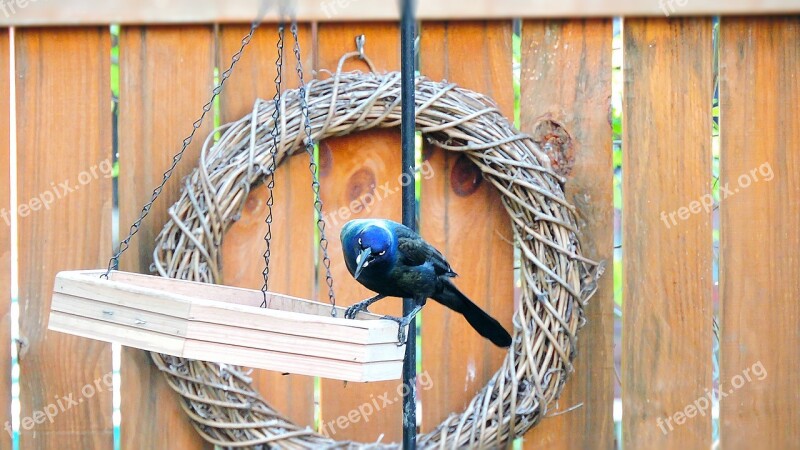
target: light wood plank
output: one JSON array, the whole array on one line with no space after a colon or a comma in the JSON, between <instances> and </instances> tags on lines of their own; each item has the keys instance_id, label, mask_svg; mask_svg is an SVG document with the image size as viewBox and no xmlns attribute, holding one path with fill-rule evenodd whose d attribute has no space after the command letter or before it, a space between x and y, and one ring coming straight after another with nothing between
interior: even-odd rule
<instances>
[{"instance_id":1,"label":"light wood plank","mask_svg":"<svg viewBox=\"0 0 800 450\"><path fill-rule=\"evenodd\" d=\"M418 19L428 20L536 18L642 16L662 17L667 16L741 14L800 13L800 5L794 0L668 0L658 1L622 0L575 0L568 2L552 2L544 0L440 0L417 2ZM134 3L121 0L98 2L87 0L70 0L58 2L29 2L25 7L14 8L12 2L6 3L0 9L0 23L15 25L59 25L120 23L125 24L150 24L234 22L249 22L256 16L259 2L248 0L231 0L224 2L209 0L144 0ZM395 0L297 0L294 4L298 20L305 21L399 20L399 9ZM270 7L266 16L267 20L274 21L279 19L277 7Z\"/></svg>"},{"instance_id":2,"label":"light wood plank","mask_svg":"<svg viewBox=\"0 0 800 450\"><path fill-rule=\"evenodd\" d=\"M79 296L86 296L105 303L124 305L127 299L134 298L143 309L162 312L175 316L185 316L185 305L192 303L205 306L212 306L237 312L246 312L256 315L273 315L283 317L295 317L296 322L306 322L336 324L347 323L347 328L358 329L380 329L389 328L385 322L377 320L380 316L366 312L360 312L357 318L362 320L353 322L343 320L341 316L331 317L331 305L327 304L270 292L267 293L267 306L263 310L260 306L264 299L261 291L157 276L115 271L110 274L110 280L100 279L105 270L94 271L67 271L58 273L54 285L54 291ZM336 305L337 312L343 312L346 308ZM314 331L301 331L310 335ZM296 315L290 313L303 313Z\"/></svg>"},{"instance_id":3,"label":"light wood plank","mask_svg":"<svg viewBox=\"0 0 800 450\"><path fill-rule=\"evenodd\" d=\"M797 257L800 243L800 114L797 110L797 100L800 96L800 19L794 18L726 19L721 20L720 76L721 82L721 185L731 190L727 196L721 188L721 257L720 272L722 329L720 368L721 393L727 395L720 400L720 431L722 447L726 449L752 448L754 443L763 448L798 448L800 415L800 375L794 368L800 366L800 335L797 330L800 319L800 262Z\"/></svg>"},{"instance_id":4,"label":"light wood plank","mask_svg":"<svg viewBox=\"0 0 800 450\"><path fill-rule=\"evenodd\" d=\"M397 378L402 370L402 360L376 361L363 364L339 360L318 357L300 356L288 353L268 351L259 349L255 351L246 348L227 345L218 342L198 341L188 340L185 345L184 356L195 359L208 358L240 365L243 360L249 361L254 367L262 367L270 370L309 375L315 374L327 380L341 380L354 382L359 385L380 383L384 380L393 380ZM325 348L325 342L321 341L317 346L321 350Z\"/></svg>"},{"instance_id":5,"label":"light wood plank","mask_svg":"<svg viewBox=\"0 0 800 450\"><path fill-rule=\"evenodd\" d=\"M623 173L623 265L625 274L622 347L623 447L628 448L669 449L682 448L708 448L711 443L711 414L679 419L686 407L711 388L712 279L711 272L712 240L711 213L708 209L689 214L688 209L711 191L711 120L712 72L711 19L636 19L626 21L624 27L624 86L623 109L624 124Z\"/></svg>"},{"instance_id":6,"label":"light wood plank","mask_svg":"<svg viewBox=\"0 0 800 450\"><path fill-rule=\"evenodd\" d=\"M171 335L185 338L187 333L188 317L180 318L149 311L144 311L134 307L106 304L90 299L54 292L50 315L66 315L102 321L112 324L117 324L121 327L133 327L144 331ZM63 332L70 332L64 328L57 330Z\"/></svg>"},{"instance_id":7,"label":"light wood plank","mask_svg":"<svg viewBox=\"0 0 800 450\"><path fill-rule=\"evenodd\" d=\"M133 325L112 322L90 317L55 311L50 316L53 330L108 342L117 342L123 345L191 359L210 360L226 364L241 365L246 363L255 367L308 375L312 374L327 378L357 382L372 382L398 378L402 367L402 351L398 352L387 344L369 347L377 349L367 362L341 359L346 352L334 348L329 355L323 351L331 349L330 342L323 339L307 342L305 348L320 356L312 356L271 350L257 340L266 336L269 342L269 333L250 332L244 337L236 328L222 327L212 324L192 323L186 333L190 338L163 333ZM221 339L226 333L231 339ZM357 356L355 351L350 351L350 355ZM338 355L338 359L328 357Z\"/></svg>"},{"instance_id":8,"label":"light wood plank","mask_svg":"<svg viewBox=\"0 0 800 450\"><path fill-rule=\"evenodd\" d=\"M508 215L501 202L499 192L483 178L478 167L465 156L434 148L425 148L425 163L430 166L422 180L421 221L421 235L443 253L459 276L456 280L457 286L480 307L501 322L510 333L513 329L512 320L514 306L512 229ZM431 430L449 415L464 409L477 391L481 389L500 366L508 351L497 347L474 331L462 316L430 300L422 314L422 369L431 377L433 389L419 391L423 406L423 431ZM444 79L492 97L507 117L513 117L512 30L511 21L422 23L420 71L434 80Z\"/></svg>"},{"instance_id":9,"label":"light wood plank","mask_svg":"<svg viewBox=\"0 0 800 450\"><path fill-rule=\"evenodd\" d=\"M177 28L122 28L120 38L119 194L120 202L120 234L126 233L170 163L210 95L213 86L214 44L211 26ZM176 397L145 351L123 348L121 375L123 384L121 437L123 449L162 448L180 448L189 450L213 447L201 439L180 407ZM149 274L154 239L167 219L166 211L178 197L180 180L194 168L198 159L200 145L212 127L212 117L208 116L193 143L141 229L121 263L121 268Z\"/></svg>"},{"instance_id":10,"label":"light wood plank","mask_svg":"<svg viewBox=\"0 0 800 450\"><path fill-rule=\"evenodd\" d=\"M314 275L313 213L311 183L307 155L298 155L283 162L276 174L271 247L270 290L309 299L313 297ZM265 24L257 32L236 68L220 100L221 123L233 121L251 113L256 98L271 100L275 92L274 86L277 33L276 24ZM224 238L222 249L224 284L259 289L263 283L263 261L267 192L266 186L262 184L254 188L246 202L240 218L227 232ZM252 373L253 385L274 408L299 425L314 426L314 378L300 375L285 375L281 372L257 370ZM218 61L226 65L232 54L238 50L249 26L227 25L220 28ZM285 90L298 86L292 49L293 42L288 28L285 33L283 77L282 84ZM313 66L314 51L310 25L301 25L299 32L304 67L309 74Z\"/></svg>"},{"instance_id":11,"label":"light wood plank","mask_svg":"<svg viewBox=\"0 0 800 450\"><path fill-rule=\"evenodd\" d=\"M401 221L401 202L399 178L401 171L400 137L398 129L370 131L344 137L326 140L320 143L320 161L322 196L327 222L327 233L336 295L343 306L375 295L352 278L344 264L339 236L342 226L350 219L372 217ZM373 383L365 385L346 384L331 380L322 380L321 417L323 430L336 439L352 439L366 442L375 441L383 434L382 442L398 442L402 437L401 404L397 391L400 381ZM379 70L399 70L399 29L395 24L320 24L317 34L317 69L335 70L340 56L355 49L354 38L363 33L366 37L365 51ZM348 423L346 428L339 427L334 422L370 399L388 394L393 403L375 412L367 422ZM374 305L372 312L399 316L402 311L402 300L389 297ZM318 291L319 301L325 301L327 296L323 270ZM368 70L363 63L352 60L345 65L345 70ZM383 195L373 205L366 208L364 194ZM394 191L391 196L382 193L381 186L386 183ZM354 201L361 202L361 207L353 209L348 206Z\"/></svg>"},{"instance_id":12,"label":"light wood plank","mask_svg":"<svg viewBox=\"0 0 800 450\"><path fill-rule=\"evenodd\" d=\"M10 214L10 179L10 88L9 77L10 63L9 30L0 28L0 181L0 210L4 213L0 224L0 426L11 422L11 352L10 333L11 321L10 316L11 294L11 256L10 249L12 238L10 232L10 216L6 222L6 214ZM11 448L11 436L3 432L0 436L0 448Z\"/></svg>"},{"instance_id":13,"label":"light wood plank","mask_svg":"<svg viewBox=\"0 0 800 450\"><path fill-rule=\"evenodd\" d=\"M50 315L50 329L57 332L70 334L106 342L116 342L122 345L150 351L155 351L178 356L182 355L185 342L183 337L172 336L144 328L127 326L119 323L114 323L57 311L53 311ZM58 299L59 295L54 295L54 302Z\"/></svg>"},{"instance_id":14,"label":"light wood plank","mask_svg":"<svg viewBox=\"0 0 800 450\"><path fill-rule=\"evenodd\" d=\"M388 327L385 322L376 320L381 316L363 312L357 315L357 319L364 319L354 322L343 322L340 316L331 317L331 306L327 304L271 292L267 292L267 309L260 309L264 299L261 291L178 279L164 278L157 276L115 271L110 274L110 281L98 278L105 270L95 271L75 271L59 272L53 290L77 296L85 295L105 303L122 304L131 297L138 299L143 309L165 313L177 316L184 316L185 305L191 302L206 305L213 305L233 311L241 311L257 315L270 314L286 317L288 313L302 313L302 316L294 316L295 321L302 322L347 324L348 328L382 329ZM346 308L336 305L337 312L343 313ZM313 335L313 330L303 332Z\"/></svg>"},{"instance_id":15,"label":"light wood plank","mask_svg":"<svg viewBox=\"0 0 800 450\"><path fill-rule=\"evenodd\" d=\"M563 126L571 136L570 147L574 160L565 188L567 199L577 207L583 253L588 257L608 264L605 274L599 281L599 288L586 308L587 326L580 331L575 372L569 380L557 405L550 405L549 417L525 436L524 449L572 449L576 448L613 449L615 440L612 409L615 383L613 355L614 322L613 275L613 213L611 128L608 120L611 92L611 54L612 24L610 20L589 20L585 21L525 21L522 28L521 129L541 140L536 131L541 124L553 121ZM567 413L555 415L579 404L577 409Z\"/></svg>"},{"instance_id":16,"label":"light wood plank","mask_svg":"<svg viewBox=\"0 0 800 450\"><path fill-rule=\"evenodd\" d=\"M272 317L257 317L242 326L241 319L230 311L211 307L192 306L192 312L183 317L175 317L141 309L134 306L111 305L85 298L64 294L54 293L51 315L65 315L129 327L147 333L235 345L309 356L363 363L374 361L401 360L404 349L393 342L364 342L374 333L362 332L360 342L350 342L332 339L331 335L338 334L341 329L350 330L344 326L324 326L308 323L306 327L315 327L319 332L313 336L296 335L292 332L298 328L296 323L294 329L276 329L275 324L287 321ZM181 351L161 349L156 342L155 346L142 347L126 344L138 348L181 356ZM113 330L98 335L97 339L112 342L124 342L114 340ZM119 338L124 339L128 332L120 329ZM74 334L92 338L91 329L88 335L84 332ZM58 331L69 333L69 328L60 327ZM233 363L227 359L218 362ZM245 360L235 364L247 364Z\"/></svg>"},{"instance_id":17,"label":"light wood plank","mask_svg":"<svg viewBox=\"0 0 800 450\"><path fill-rule=\"evenodd\" d=\"M110 42L108 28L75 28L71 29L18 29L16 36L18 159L18 196L20 205L28 205L31 209L19 213L20 336L27 344L20 352L20 396L22 424L20 449L54 448L67 449L109 448L113 445L111 390L103 390L91 396L81 394L81 389L111 372L111 349L109 344L46 331L54 276L60 270L100 266L111 252L111 219L112 181L97 169L104 163L110 169L111 121L109 96ZM70 393L85 400L51 422L27 424L25 419ZM41 202L56 195L60 197L44 208ZM63 181L73 190L67 193Z\"/></svg>"},{"instance_id":18,"label":"light wood plank","mask_svg":"<svg viewBox=\"0 0 800 450\"><path fill-rule=\"evenodd\" d=\"M323 304L271 293L266 308L259 308L262 297L261 291L232 288L226 289L238 290L255 300L250 305L229 303L186 295L173 287L192 283L180 280L139 275L131 278L141 278L135 282L121 282L115 279L119 272L112 273L111 280L102 280L81 272L61 272L57 278L54 293L60 295L61 302L54 302L51 309L76 314L92 303L99 317L106 315L108 320L123 319L114 315L113 311L135 310L145 314L153 313L165 318L176 318L182 321L216 323L243 329L269 331L282 334L363 345L396 343L396 328L391 322L379 319L378 315L361 312L356 320L343 319L344 309L337 306L338 317L330 317L330 309ZM155 285L149 285L152 279L169 281Z\"/></svg>"},{"instance_id":19,"label":"light wood plank","mask_svg":"<svg viewBox=\"0 0 800 450\"><path fill-rule=\"evenodd\" d=\"M136 285L132 283L123 284L114 280L113 275L111 281L99 279L99 276L92 278L86 272L61 272L57 276L53 292L77 297L93 299L99 303L104 304L127 306L135 305L146 311L157 312L164 315L184 318L188 315L190 307L190 299L171 293L162 293L149 287ZM161 286L165 288L171 285L163 284L163 285L152 286L157 289Z\"/></svg>"}]
</instances>

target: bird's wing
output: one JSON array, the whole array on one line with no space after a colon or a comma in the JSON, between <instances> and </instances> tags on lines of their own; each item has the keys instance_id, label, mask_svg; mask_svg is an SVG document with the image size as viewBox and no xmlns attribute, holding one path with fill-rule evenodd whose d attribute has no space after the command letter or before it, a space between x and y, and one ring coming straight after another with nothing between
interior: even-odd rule
<instances>
[{"instance_id":1,"label":"bird's wing","mask_svg":"<svg viewBox=\"0 0 800 450\"><path fill-rule=\"evenodd\" d=\"M402 259L402 263L409 266L419 266L429 262L433 265L434 270L437 276L442 275L453 277L456 275L443 255L436 249L411 230L404 227L396 230L399 254Z\"/></svg>"}]
</instances>

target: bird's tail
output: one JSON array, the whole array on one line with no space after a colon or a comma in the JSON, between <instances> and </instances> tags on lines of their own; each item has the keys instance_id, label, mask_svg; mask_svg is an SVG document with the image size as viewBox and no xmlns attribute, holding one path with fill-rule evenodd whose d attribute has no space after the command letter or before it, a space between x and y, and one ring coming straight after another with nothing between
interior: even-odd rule
<instances>
[{"instance_id":1,"label":"bird's tail","mask_svg":"<svg viewBox=\"0 0 800 450\"><path fill-rule=\"evenodd\" d=\"M509 347L512 342L511 336L499 322L475 304L452 284L448 282L446 287L441 295L434 298L446 306L462 314L470 325L482 336L486 338L499 347Z\"/></svg>"}]
</instances>

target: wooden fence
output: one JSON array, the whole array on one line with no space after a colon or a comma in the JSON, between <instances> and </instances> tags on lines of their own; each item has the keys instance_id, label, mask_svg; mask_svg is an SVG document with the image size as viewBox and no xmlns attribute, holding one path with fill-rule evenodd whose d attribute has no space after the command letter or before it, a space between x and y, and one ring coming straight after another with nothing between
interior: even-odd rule
<instances>
[{"instance_id":1,"label":"wooden fence","mask_svg":"<svg viewBox=\"0 0 800 450\"><path fill-rule=\"evenodd\" d=\"M0 220L0 425L11 419L10 324L11 240L18 244L20 405L23 421L21 449L71 449L112 448L112 393L103 390L40 424L40 412L112 371L111 345L46 331L53 276L58 270L104 267L112 247L112 178L82 175L112 157L109 26L81 26L69 28L16 28L13 38L15 130L11 130L9 29L0 29L0 211L10 211L13 191L18 205L16 235ZM711 193L713 68L712 17L625 19L624 26L623 318L621 383L623 444L627 449L709 448L712 438L711 410L678 420L677 415L712 390L713 246L712 212L695 212L692 203ZM721 18L720 26L721 185L741 190L720 201L720 280L721 369L720 434L723 448L798 448L800 415L800 259L800 20L795 17ZM612 139L610 120L612 20L523 20L521 38L521 129L534 134L544 119L563 124L571 137L574 164L566 185L568 199L579 208L584 250L590 257L612 261L614 225ZM119 222L124 232L140 210L210 93L217 68L225 65L249 27L241 24L174 26L125 25L120 30L119 155ZM513 253L510 225L497 193L465 159L427 146L423 155L435 175L421 182L421 233L446 254L460 275L459 287L510 328L514 303ZM587 310L589 323L580 333L577 366L554 412L580 406L548 418L524 437L524 448L615 448L612 408L615 387L613 270L611 264ZM422 21L419 71L434 79L445 79L492 96L507 116L514 115L511 19L467 22ZM462 319L432 303L423 315L422 370L430 375L433 388L421 391L421 430L429 430L452 412L461 410L499 365L506 354L476 335ZM121 440L123 449L210 448L195 433L174 394L143 351L122 350ZM298 155L278 171L272 289L303 297L316 296L313 221L307 159ZM322 197L327 211L334 211L385 182L399 187L399 131L382 129L320 143ZM253 380L272 405L302 425L335 419L375 396L396 391L396 381L362 385L324 380L316 391L314 378L256 370ZM399 29L392 21L302 24L301 43L306 70L332 69L357 35L367 35L366 51L379 70L399 70ZM265 25L244 54L219 102L222 123L250 113L255 97L270 98L273 91L275 34ZM241 217L224 239L224 283L259 288L266 191L262 188L253 191ZM153 242L179 192L180 182L171 182L123 262L124 269L148 273ZM401 409L397 401L369 419L336 431L339 439L399 441ZM369 294L346 274L336 237L343 220L328 220L337 297L353 301ZM358 215L400 219L400 195L393 195ZM733 389L730 382L759 362L767 376ZM767 162L775 177L745 186L741 180ZM196 141L174 179L192 171L200 150ZM32 202L47 191L61 197L45 208ZM10 435L0 431L0 449L11 449ZM676 223L665 221L661 213L679 211ZM291 70L286 70L286 86L297 85ZM673 420L664 433L658 420ZM12 155L17 175L9 179ZM75 190L61 192L64 180ZM212 130L208 120L199 134ZM364 69L355 61L346 69Z\"/></svg>"}]
</instances>

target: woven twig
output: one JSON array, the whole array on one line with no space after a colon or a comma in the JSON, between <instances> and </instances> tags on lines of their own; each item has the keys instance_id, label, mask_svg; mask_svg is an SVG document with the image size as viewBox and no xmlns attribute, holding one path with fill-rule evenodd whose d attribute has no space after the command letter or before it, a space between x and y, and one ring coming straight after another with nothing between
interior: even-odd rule
<instances>
[{"instance_id":1,"label":"woven twig","mask_svg":"<svg viewBox=\"0 0 800 450\"><path fill-rule=\"evenodd\" d=\"M500 369L460 414L453 414L428 434L418 436L419 447L503 447L539 422L560 392L573 367L577 341L576 333L586 320L582 308L596 289L597 264L581 256L573 207L566 201L559 178L550 168L547 158L530 137L517 131L488 97L445 82L434 82L422 77L416 79L416 125L435 146L466 154L500 192L513 226L515 241L521 250L521 301L514 315L514 340ZM203 147L198 168L185 179L181 199L169 209L170 219L158 236L154 254L154 269L162 276L213 283L222 281L220 247L225 230L238 219L251 187L260 183L270 167L273 102L256 101L252 114L220 128L221 138L214 144L212 132ZM338 442L291 423L259 396L243 368L152 354L154 362L165 374L171 387L182 396L182 406L198 431L207 441L224 447L277 446L284 448L397 448L397 444ZM400 73L380 74L344 73L308 84L307 97L314 140L343 135L377 127L395 127L400 125ZM297 89L283 95L277 165L302 147L302 120Z\"/></svg>"}]
</instances>

